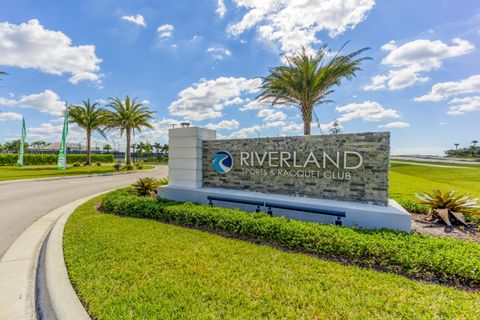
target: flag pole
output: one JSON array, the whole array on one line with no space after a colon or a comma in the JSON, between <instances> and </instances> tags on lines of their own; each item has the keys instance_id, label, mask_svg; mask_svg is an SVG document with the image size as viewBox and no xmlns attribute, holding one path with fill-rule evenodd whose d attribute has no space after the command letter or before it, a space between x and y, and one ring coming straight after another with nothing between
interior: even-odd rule
<instances>
[{"instance_id":1,"label":"flag pole","mask_svg":"<svg viewBox=\"0 0 480 320\"><path fill-rule=\"evenodd\" d=\"M21 139L20 144L18 157L17 164L20 167L22 167L24 163L24 148L26 136L26 128L25 123L25 119L23 116L22 121L22 128Z\"/></svg>"},{"instance_id":2,"label":"flag pole","mask_svg":"<svg viewBox=\"0 0 480 320\"><path fill-rule=\"evenodd\" d=\"M66 101L65 103L65 112L64 123L62 133L62 138L59 151L58 158L57 169L61 171L62 169L65 174L67 167L67 161L66 156L67 158L66 150L67 152L66 143L68 135L68 105Z\"/></svg>"}]
</instances>

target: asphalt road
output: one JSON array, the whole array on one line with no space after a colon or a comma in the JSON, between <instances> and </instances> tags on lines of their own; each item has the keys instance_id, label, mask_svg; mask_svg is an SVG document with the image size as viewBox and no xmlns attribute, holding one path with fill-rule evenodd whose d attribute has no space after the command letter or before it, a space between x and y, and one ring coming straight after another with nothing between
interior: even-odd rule
<instances>
[{"instance_id":1,"label":"asphalt road","mask_svg":"<svg viewBox=\"0 0 480 320\"><path fill-rule=\"evenodd\" d=\"M128 174L92 177L79 177L64 179L35 181L31 180L20 180L4 184L0 184L0 258L20 234L29 226L41 217L51 211L75 200L89 195L128 185L132 183L137 179L141 177L151 177L160 178L167 175L168 166L159 166L154 169L135 172Z\"/></svg>"}]
</instances>

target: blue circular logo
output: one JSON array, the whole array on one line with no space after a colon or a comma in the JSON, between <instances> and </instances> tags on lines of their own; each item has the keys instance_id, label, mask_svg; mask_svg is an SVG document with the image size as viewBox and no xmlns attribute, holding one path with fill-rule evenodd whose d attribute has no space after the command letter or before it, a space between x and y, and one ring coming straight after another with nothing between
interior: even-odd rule
<instances>
[{"instance_id":1,"label":"blue circular logo","mask_svg":"<svg viewBox=\"0 0 480 320\"><path fill-rule=\"evenodd\" d=\"M228 172L232 169L233 165L233 158L231 154L229 152L225 151L217 151L213 156L213 166L216 172L223 174Z\"/></svg>"}]
</instances>

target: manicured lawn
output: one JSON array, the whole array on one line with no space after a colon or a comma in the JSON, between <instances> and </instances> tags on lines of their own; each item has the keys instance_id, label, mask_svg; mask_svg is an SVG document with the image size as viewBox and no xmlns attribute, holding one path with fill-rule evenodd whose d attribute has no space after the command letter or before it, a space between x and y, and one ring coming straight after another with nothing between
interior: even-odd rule
<instances>
[{"instance_id":1,"label":"manicured lawn","mask_svg":"<svg viewBox=\"0 0 480 320\"><path fill-rule=\"evenodd\" d=\"M480 317L480 294L438 285L426 284L398 276L325 261L301 254L283 252L268 246L262 246L239 240L228 239L204 232L162 223L153 220L121 217L97 212L93 207L98 198L78 208L67 223L64 240L65 257L71 279L81 299L91 315L97 319L364 319L389 319L393 318L426 319L454 318L473 319Z\"/></svg>"},{"instance_id":2,"label":"manicured lawn","mask_svg":"<svg viewBox=\"0 0 480 320\"><path fill-rule=\"evenodd\" d=\"M69 166L65 172L62 170L58 170L56 166L23 166L25 167L0 166L0 181L9 180L50 177L73 176L77 175L98 174L111 173L115 171L112 165L103 165L101 166L75 167ZM143 169L150 169L154 166L144 166Z\"/></svg>"},{"instance_id":3,"label":"manicured lawn","mask_svg":"<svg viewBox=\"0 0 480 320\"><path fill-rule=\"evenodd\" d=\"M389 197L398 200L404 199L416 201L415 193L419 193L430 192L434 189L440 189L445 191L450 190L454 190L464 193L469 193L475 197L480 197L480 167L466 168L446 168L430 166L421 166L399 163L391 163L390 174L390 188Z\"/></svg>"}]
</instances>

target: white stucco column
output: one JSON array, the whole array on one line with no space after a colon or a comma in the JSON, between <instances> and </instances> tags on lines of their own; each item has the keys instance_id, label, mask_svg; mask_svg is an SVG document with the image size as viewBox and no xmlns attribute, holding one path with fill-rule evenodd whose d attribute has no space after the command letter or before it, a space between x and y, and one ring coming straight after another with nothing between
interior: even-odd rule
<instances>
[{"instance_id":1,"label":"white stucco column","mask_svg":"<svg viewBox=\"0 0 480 320\"><path fill-rule=\"evenodd\" d=\"M202 188L202 140L216 140L216 131L214 130L197 127L183 127L177 128L169 129L169 186L173 187Z\"/></svg>"}]
</instances>

